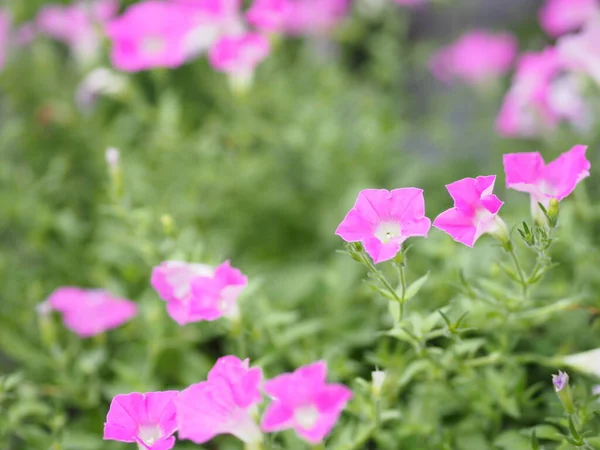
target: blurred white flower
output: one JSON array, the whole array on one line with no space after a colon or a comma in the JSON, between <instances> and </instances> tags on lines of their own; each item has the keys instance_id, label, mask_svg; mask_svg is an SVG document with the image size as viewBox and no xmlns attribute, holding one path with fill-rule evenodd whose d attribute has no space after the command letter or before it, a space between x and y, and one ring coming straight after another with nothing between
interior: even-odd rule
<instances>
[{"instance_id":1,"label":"blurred white flower","mask_svg":"<svg viewBox=\"0 0 600 450\"><path fill-rule=\"evenodd\" d=\"M100 95L114 96L119 94L125 90L127 85L127 78L114 72L107 68L103 67L98 67L89 73L78 86L75 96L76 103L80 110L85 111L89 111L94 105L97 97Z\"/></svg>"},{"instance_id":2,"label":"blurred white flower","mask_svg":"<svg viewBox=\"0 0 600 450\"><path fill-rule=\"evenodd\" d=\"M583 373L594 375L600 378L600 348L599 348L588 351L566 356L563 358L564 363Z\"/></svg>"}]
</instances>

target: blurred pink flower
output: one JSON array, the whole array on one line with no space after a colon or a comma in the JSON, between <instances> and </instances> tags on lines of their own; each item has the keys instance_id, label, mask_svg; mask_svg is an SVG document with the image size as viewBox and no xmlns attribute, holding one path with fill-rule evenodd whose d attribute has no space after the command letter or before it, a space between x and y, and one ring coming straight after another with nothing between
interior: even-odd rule
<instances>
[{"instance_id":1,"label":"blurred pink flower","mask_svg":"<svg viewBox=\"0 0 600 450\"><path fill-rule=\"evenodd\" d=\"M185 9L175 3L169 3L157 0L146 0L129 7L122 16L114 19L107 24L106 31L112 43L111 59L115 67L120 70L132 72L159 67L173 68L182 65L186 60L187 55L186 40L192 26L192 19Z\"/></svg>"},{"instance_id":2,"label":"blurred pink flower","mask_svg":"<svg viewBox=\"0 0 600 450\"><path fill-rule=\"evenodd\" d=\"M392 0L396 3L402 5L410 6L419 5L427 3L428 0Z\"/></svg>"},{"instance_id":3,"label":"blurred pink flower","mask_svg":"<svg viewBox=\"0 0 600 450\"><path fill-rule=\"evenodd\" d=\"M26 46L32 43L37 35L37 30L35 22L27 22L18 26L14 31L14 41L16 45L21 46Z\"/></svg>"},{"instance_id":4,"label":"blurred pink flower","mask_svg":"<svg viewBox=\"0 0 600 450\"><path fill-rule=\"evenodd\" d=\"M246 14L246 18L251 25L264 32L277 33L283 31L287 17L290 12L291 5L289 0L254 0L251 5Z\"/></svg>"},{"instance_id":5,"label":"blurred pink flower","mask_svg":"<svg viewBox=\"0 0 600 450\"><path fill-rule=\"evenodd\" d=\"M434 75L442 81L448 82L454 79L459 79L470 84L479 84L503 75L509 70L516 55L517 49L517 42L513 35L506 33L494 33L483 30L477 30L466 33L453 43L437 52L430 60L430 67Z\"/></svg>"},{"instance_id":6,"label":"blurred pink flower","mask_svg":"<svg viewBox=\"0 0 600 450\"><path fill-rule=\"evenodd\" d=\"M174 401L178 394L178 391L161 391L163 392L133 393L114 396L104 426L104 440L112 440L124 442L137 443L140 449L153 450L171 450L176 442L173 434L177 429L176 411Z\"/></svg>"},{"instance_id":7,"label":"blurred pink flower","mask_svg":"<svg viewBox=\"0 0 600 450\"><path fill-rule=\"evenodd\" d=\"M285 21L284 28L286 33L293 35L315 35L328 34L348 12L349 4L349 0L289 0L288 11L285 17Z\"/></svg>"},{"instance_id":8,"label":"blurred pink flower","mask_svg":"<svg viewBox=\"0 0 600 450\"><path fill-rule=\"evenodd\" d=\"M274 432L293 428L300 437L312 444L320 443L337 422L342 411L352 396L352 391L342 384L326 384L327 366L325 361L320 361L299 368L292 373L285 373L265 382L264 390L273 399L264 414L261 426L265 432Z\"/></svg>"},{"instance_id":9,"label":"blurred pink flower","mask_svg":"<svg viewBox=\"0 0 600 450\"><path fill-rule=\"evenodd\" d=\"M526 53L521 56L512 85L506 96L496 121L496 131L503 136L521 136L532 137L555 128L562 119L568 121L579 128L586 128L589 121L589 107L582 93L582 89L577 79L565 71L565 65L555 48L549 47L540 52L534 53Z\"/></svg>"},{"instance_id":10,"label":"blurred pink flower","mask_svg":"<svg viewBox=\"0 0 600 450\"><path fill-rule=\"evenodd\" d=\"M557 48L561 59L568 68L578 72L584 73L592 78L600 85L600 20L589 21L584 30L577 34L569 35L560 38L557 43Z\"/></svg>"},{"instance_id":11,"label":"blurred pink flower","mask_svg":"<svg viewBox=\"0 0 600 450\"><path fill-rule=\"evenodd\" d=\"M366 251L373 259L377 263L391 259L400 251L403 242L410 236L419 236L426 237L431 223L430 219L424 216L424 205L423 190L415 188L403 188L390 191L382 189L367 189L360 192L355 204L338 227L335 233L347 242L362 242Z\"/></svg>"},{"instance_id":12,"label":"blurred pink flower","mask_svg":"<svg viewBox=\"0 0 600 450\"><path fill-rule=\"evenodd\" d=\"M51 37L63 42L70 47L77 59L83 62L87 62L96 58L100 47L101 36L96 27L102 26L118 12L118 0L96 0L91 2L81 1L68 5L51 4L42 7L38 14L36 22L39 31Z\"/></svg>"},{"instance_id":13,"label":"blurred pink flower","mask_svg":"<svg viewBox=\"0 0 600 450\"><path fill-rule=\"evenodd\" d=\"M176 401L179 435L180 439L188 439L199 444L205 443L220 434L231 434L246 443L256 443L261 441L262 437L260 430L252 417L253 410L257 404L261 402L260 386L262 381L262 372L260 368L249 368L249 359L242 361L234 356L226 356L219 359L209 373L206 381L195 384L182 391Z\"/></svg>"},{"instance_id":14,"label":"blurred pink flower","mask_svg":"<svg viewBox=\"0 0 600 450\"><path fill-rule=\"evenodd\" d=\"M570 150L546 165L539 152L504 154L503 161L507 187L513 189L530 194L534 213L538 209L537 202L541 203L547 207L551 199L562 200L572 192L580 181L589 176L590 164L585 155L587 147L582 145L576 145Z\"/></svg>"},{"instance_id":15,"label":"blurred pink flower","mask_svg":"<svg viewBox=\"0 0 600 450\"><path fill-rule=\"evenodd\" d=\"M152 286L163 300L167 302L167 313L180 325L203 320L214 320L223 316L234 318L238 316L237 298L247 285L247 278L237 269L231 267L228 260L216 268L200 264L194 264L177 261L166 261L153 269L151 281Z\"/></svg>"},{"instance_id":16,"label":"blurred pink flower","mask_svg":"<svg viewBox=\"0 0 600 450\"><path fill-rule=\"evenodd\" d=\"M480 176L476 178L465 178L445 186L454 201L454 207L442 212L434 221L433 226L447 233L456 241L471 247L485 233L496 233L504 230L504 226L497 214L503 203L499 198L492 193L496 178L493 174L489 176Z\"/></svg>"},{"instance_id":17,"label":"blurred pink flower","mask_svg":"<svg viewBox=\"0 0 600 450\"><path fill-rule=\"evenodd\" d=\"M11 29L11 16L7 9L3 8L0 8L0 71L4 67L6 56L6 54L9 44Z\"/></svg>"},{"instance_id":18,"label":"blurred pink flower","mask_svg":"<svg viewBox=\"0 0 600 450\"><path fill-rule=\"evenodd\" d=\"M93 336L114 328L118 327L137 315L137 305L132 301L116 297L103 290L90 290L73 287L62 287L53 292L47 301L50 308L61 313L66 327L81 337L85 338Z\"/></svg>"},{"instance_id":19,"label":"blurred pink flower","mask_svg":"<svg viewBox=\"0 0 600 450\"><path fill-rule=\"evenodd\" d=\"M587 21L600 13L600 6L597 0L546 0L539 13L539 17L542 28L550 35L555 37L578 29L584 25Z\"/></svg>"}]
</instances>

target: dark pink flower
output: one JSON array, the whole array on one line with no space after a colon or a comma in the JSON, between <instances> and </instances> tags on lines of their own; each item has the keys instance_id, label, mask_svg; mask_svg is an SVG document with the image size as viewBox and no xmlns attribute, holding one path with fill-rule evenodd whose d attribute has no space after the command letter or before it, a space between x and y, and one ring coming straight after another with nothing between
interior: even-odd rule
<instances>
[{"instance_id":1,"label":"dark pink flower","mask_svg":"<svg viewBox=\"0 0 600 450\"><path fill-rule=\"evenodd\" d=\"M54 291L46 302L52 309L61 313L66 327L82 337L90 337L111 329L118 327L137 315L137 305L132 301L116 297L103 290L89 290L73 287L63 287Z\"/></svg>"},{"instance_id":2,"label":"dark pink flower","mask_svg":"<svg viewBox=\"0 0 600 450\"><path fill-rule=\"evenodd\" d=\"M267 432L274 432L292 428L303 439L313 444L320 443L337 422L342 411L352 396L352 391L342 384L326 384L327 366L325 361L320 361L299 368L292 373L285 373L265 382L264 390L273 399L265 412L261 425L263 430Z\"/></svg>"},{"instance_id":3,"label":"dark pink flower","mask_svg":"<svg viewBox=\"0 0 600 450\"><path fill-rule=\"evenodd\" d=\"M175 441L174 433L177 429L176 411L174 401L178 394L178 391L163 391L165 392L135 393L114 396L104 426L104 440L112 440L124 442L137 443L140 450L169 450L173 448Z\"/></svg>"}]
</instances>

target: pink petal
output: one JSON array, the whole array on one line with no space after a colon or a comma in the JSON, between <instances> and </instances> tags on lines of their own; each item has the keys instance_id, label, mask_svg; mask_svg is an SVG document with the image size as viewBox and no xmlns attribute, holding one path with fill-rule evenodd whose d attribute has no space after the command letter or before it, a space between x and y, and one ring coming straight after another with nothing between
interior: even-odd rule
<instances>
[{"instance_id":1,"label":"pink petal","mask_svg":"<svg viewBox=\"0 0 600 450\"><path fill-rule=\"evenodd\" d=\"M383 243L375 237L370 237L362 241L365 249L365 250L373 260L375 264L389 260L396 256L401 249L401 245L404 239L394 239L386 243Z\"/></svg>"},{"instance_id":2,"label":"pink petal","mask_svg":"<svg viewBox=\"0 0 600 450\"><path fill-rule=\"evenodd\" d=\"M503 161L506 178L506 186L513 189L524 192L531 192L538 189L539 185L543 178L545 165L543 158L539 153L535 152L529 153L522 153L504 154Z\"/></svg>"},{"instance_id":3,"label":"pink petal","mask_svg":"<svg viewBox=\"0 0 600 450\"><path fill-rule=\"evenodd\" d=\"M473 248L473 246L477 238L477 229L474 224L475 217L456 208L451 208L440 214L434 221L433 226L447 233L456 241Z\"/></svg>"},{"instance_id":4,"label":"pink petal","mask_svg":"<svg viewBox=\"0 0 600 450\"><path fill-rule=\"evenodd\" d=\"M118 395L113 398L104 426L104 440L115 440L125 442L135 442L140 422L146 418L144 395L140 393L130 393L132 394Z\"/></svg>"},{"instance_id":5,"label":"pink petal","mask_svg":"<svg viewBox=\"0 0 600 450\"><path fill-rule=\"evenodd\" d=\"M348 401L352 398L353 394L351 390L342 384L328 384L321 389L315 397L315 404L320 412L341 411L345 406Z\"/></svg>"},{"instance_id":6,"label":"pink petal","mask_svg":"<svg viewBox=\"0 0 600 450\"><path fill-rule=\"evenodd\" d=\"M413 221L404 222L402 225L402 234L407 237L414 236L418 236L427 237L429 230L431 226L431 221L428 217L423 217L423 218Z\"/></svg>"},{"instance_id":7,"label":"pink petal","mask_svg":"<svg viewBox=\"0 0 600 450\"><path fill-rule=\"evenodd\" d=\"M589 171L591 166L585 155L588 146L576 145L569 151L561 155L555 160L548 164L545 171L545 178L552 188L552 197L556 198L560 201L571 193L579 182L590 175Z\"/></svg>"},{"instance_id":8,"label":"pink petal","mask_svg":"<svg viewBox=\"0 0 600 450\"><path fill-rule=\"evenodd\" d=\"M356 210L351 209L336 230L335 234L341 237L345 242L355 242L360 241L373 234L374 224L366 219Z\"/></svg>"},{"instance_id":9,"label":"pink petal","mask_svg":"<svg viewBox=\"0 0 600 450\"><path fill-rule=\"evenodd\" d=\"M504 203L496 195L488 195L482 198L481 201L482 206L486 208L489 212L493 214L497 214L501 207Z\"/></svg>"},{"instance_id":10,"label":"pink petal","mask_svg":"<svg viewBox=\"0 0 600 450\"><path fill-rule=\"evenodd\" d=\"M265 432L275 432L290 428L293 422L294 409L281 401L273 400L266 410L263 416L261 427Z\"/></svg>"},{"instance_id":11,"label":"pink petal","mask_svg":"<svg viewBox=\"0 0 600 450\"><path fill-rule=\"evenodd\" d=\"M422 218L424 216L425 208L423 193L423 189L413 188L402 188L398 189L395 189L390 192L389 209L389 217L396 219L400 222L406 220Z\"/></svg>"},{"instance_id":12,"label":"pink petal","mask_svg":"<svg viewBox=\"0 0 600 450\"><path fill-rule=\"evenodd\" d=\"M154 442L154 444L147 450L171 450L175 445L176 440L174 436L170 436L172 437L158 439L158 440Z\"/></svg>"},{"instance_id":13,"label":"pink petal","mask_svg":"<svg viewBox=\"0 0 600 450\"><path fill-rule=\"evenodd\" d=\"M178 391L171 390L173 391L152 392L145 394L145 399L147 415L147 419L150 424L158 424L163 434L168 436L172 434L176 431L177 427L176 413L174 401L178 394Z\"/></svg>"},{"instance_id":14,"label":"pink petal","mask_svg":"<svg viewBox=\"0 0 600 450\"><path fill-rule=\"evenodd\" d=\"M341 410L337 410L329 413L321 414L313 427L309 429L306 429L296 423L295 428L298 435L308 442L314 445L320 443L331 430L337 422L341 414Z\"/></svg>"}]
</instances>

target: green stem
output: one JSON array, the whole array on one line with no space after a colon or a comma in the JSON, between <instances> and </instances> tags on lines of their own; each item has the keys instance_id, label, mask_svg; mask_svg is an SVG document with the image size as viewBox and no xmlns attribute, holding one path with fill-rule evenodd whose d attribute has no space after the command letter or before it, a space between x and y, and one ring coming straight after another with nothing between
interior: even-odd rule
<instances>
[{"instance_id":1,"label":"green stem","mask_svg":"<svg viewBox=\"0 0 600 450\"><path fill-rule=\"evenodd\" d=\"M363 255L361 255L364 264L368 267L369 271L373 273L390 293L391 293L394 298L394 300L398 302L402 305L402 298L398 296L395 290L391 285L386 278L374 265L368 258Z\"/></svg>"},{"instance_id":2,"label":"green stem","mask_svg":"<svg viewBox=\"0 0 600 450\"><path fill-rule=\"evenodd\" d=\"M510 245L508 252L510 254L516 270L519 277L523 292L524 299L527 295L527 291L528 283L525 277L524 272L522 269L515 251L514 249L514 245Z\"/></svg>"},{"instance_id":3,"label":"green stem","mask_svg":"<svg viewBox=\"0 0 600 450\"><path fill-rule=\"evenodd\" d=\"M404 306L406 302L406 282L405 267L403 262L396 264L398 272L398 276L400 285L401 292L400 309L400 320L402 320L404 316Z\"/></svg>"}]
</instances>

